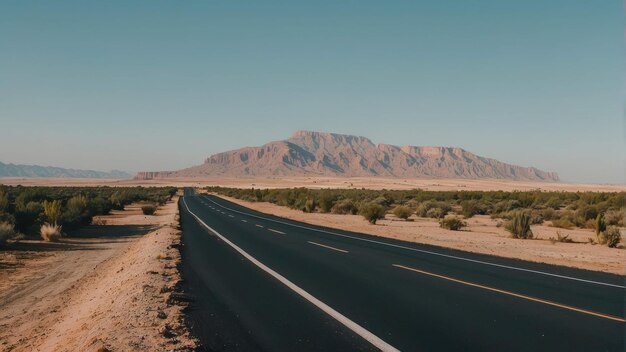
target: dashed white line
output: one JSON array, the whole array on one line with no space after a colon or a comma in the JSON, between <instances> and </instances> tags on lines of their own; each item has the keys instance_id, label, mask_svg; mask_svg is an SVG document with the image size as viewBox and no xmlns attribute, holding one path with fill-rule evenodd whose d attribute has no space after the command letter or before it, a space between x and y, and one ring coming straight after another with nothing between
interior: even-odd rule
<instances>
[{"instance_id":1,"label":"dashed white line","mask_svg":"<svg viewBox=\"0 0 626 352\"><path fill-rule=\"evenodd\" d=\"M322 247L336 251L345 253L349 253L349 251L340 249L330 246L318 243L317 242L307 241L309 243L318 246Z\"/></svg>"},{"instance_id":2,"label":"dashed white line","mask_svg":"<svg viewBox=\"0 0 626 352\"><path fill-rule=\"evenodd\" d=\"M248 221L244 219L241 219L242 222L247 223Z\"/></svg>"},{"instance_id":3,"label":"dashed white line","mask_svg":"<svg viewBox=\"0 0 626 352\"><path fill-rule=\"evenodd\" d=\"M287 233L284 233L284 232L269 228L268 227L268 231L269 231L279 234L284 235Z\"/></svg>"},{"instance_id":4,"label":"dashed white line","mask_svg":"<svg viewBox=\"0 0 626 352\"><path fill-rule=\"evenodd\" d=\"M224 206L207 197L206 199L217 206L228 210L237 213L251 217L299 228L351 239L393 247L426 254L464 261L491 266L507 269L554 277L564 279L617 288L624 289L625 286L603 282L562 275L542 271L523 268L483 261L462 257L451 255L395 244L347 235L329 231L312 228L307 226L303 226L259 216L243 212Z\"/></svg>"},{"instance_id":5,"label":"dashed white line","mask_svg":"<svg viewBox=\"0 0 626 352\"><path fill-rule=\"evenodd\" d=\"M255 226L260 228L264 228L262 225L256 224L255 225Z\"/></svg>"},{"instance_id":6,"label":"dashed white line","mask_svg":"<svg viewBox=\"0 0 626 352\"><path fill-rule=\"evenodd\" d=\"M280 282L308 301L351 330L382 351L399 351L399 350L364 328L340 313L290 281L255 258L236 245L218 232L213 229L201 220L197 215L190 211L183 196L183 203L190 214L202 225L217 236L251 262L272 276Z\"/></svg>"}]
</instances>

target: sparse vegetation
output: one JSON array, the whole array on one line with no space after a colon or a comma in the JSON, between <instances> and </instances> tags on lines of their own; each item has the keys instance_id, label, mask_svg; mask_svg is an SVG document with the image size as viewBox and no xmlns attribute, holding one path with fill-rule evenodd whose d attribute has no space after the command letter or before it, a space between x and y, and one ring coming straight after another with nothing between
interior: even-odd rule
<instances>
[{"instance_id":1,"label":"sparse vegetation","mask_svg":"<svg viewBox=\"0 0 626 352\"><path fill-rule=\"evenodd\" d=\"M47 242L54 242L58 241L61 237L62 235L61 231L61 227L62 226L45 223L41 226L40 230L40 234L42 239Z\"/></svg>"},{"instance_id":2,"label":"sparse vegetation","mask_svg":"<svg viewBox=\"0 0 626 352\"><path fill-rule=\"evenodd\" d=\"M406 221L412 215L412 211L409 207L401 205L394 207L393 213L395 216Z\"/></svg>"},{"instance_id":3,"label":"sparse vegetation","mask_svg":"<svg viewBox=\"0 0 626 352\"><path fill-rule=\"evenodd\" d=\"M569 235L562 235L559 230L556 233L556 238L552 237L549 238L550 241L554 243L558 242L563 243L571 243L575 242L570 238L569 239Z\"/></svg>"},{"instance_id":4,"label":"sparse vegetation","mask_svg":"<svg viewBox=\"0 0 626 352\"><path fill-rule=\"evenodd\" d=\"M308 212L331 212L337 214L357 214L370 203L378 205L385 210L393 209L395 215L396 208L405 212L404 207L415 210L417 216L443 220L448 214L461 215L467 218L477 215L487 215L501 223L512 225L524 213L524 219L528 219L528 225L541 224L547 221L550 226L566 229L581 228L596 229L598 216L602 216L606 226L624 226L624 209L626 209L626 192L559 192L537 191L514 192L494 191L426 191L418 189L412 190L318 189L299 188L285 189L242 189L215 187L207 187L209 191L245 200L260 202L267 202ZM530 238L532 232L525 231L520 238Z\"/></svg>"},{"instance_id":5,"label":"sparse vegetation","mask_svg":"<svg viewBox=\"0 0 626 352\"><path fill-rule=\"evenodd\" d=\"M359 214L363 216L366 220L372 224L376 224L377 220L384 219L386 214L385 208L381 205L374 203L367 203L362 205L359 209Z\"/></svg>"},{"instance_id":6,"label":"sparse vegetation","mask_svg":"<svg viewBox=\"0 0 626 352\"><path fill-rule=\"evenodd\" d=\"M91 223L94 216L107 214L113 209L123 209L126 204L143 201L155 204L163 204L175 194L177 189L173 187L34 187L13 186L13 187L0 185L0 223L6 223L12 226L15 232L32 237L40 237L43 224L63 226L63 229L72 229Z\"/></svg>"},{"instance_id":7,"label":"sparse vegetation","mask_svg":"<svg viewBox=\"0 0 626 352\"><path fill-rule=\"evenodd\" d=\"M527 212L521 211L516 211L508 222L505 226L506 230L511 233L512 237L522 239L529 239L533 238L533 233L530 226L531 224L531 220L530 216Z\"/></svg>"},{"instance_id":8,"label":"sparse vegetation","mask_svg":"<svg viewBox=\"0 0 626 352\"><path fill-rule=\"evenodd\" d=\"M156 206L155 206L151 204L146 204L148 205L143 205L141 208L144 215L154 215L157 209Z\"/></svg>"},{"instance_id":9,"label":"sparse vegetation","mask_svg":"<svg viewBox=\"0 0 626 352\"><path fill-rule=\"evenodd\" d=\"M456 216L447 216L439 221L440 227L450 230L454 231L458 231L467 226L467 223L460 218Z\"/></svg>"}]
</instances>

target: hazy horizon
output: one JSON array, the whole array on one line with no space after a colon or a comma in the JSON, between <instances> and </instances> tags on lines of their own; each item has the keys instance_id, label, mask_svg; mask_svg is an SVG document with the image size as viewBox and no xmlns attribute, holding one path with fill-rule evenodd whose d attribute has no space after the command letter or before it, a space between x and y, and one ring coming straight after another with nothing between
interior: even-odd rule
<instances>
[{"instance_id":1,"label":"hazy horizon","mask_svg":"<svg viewBox=\"0 0 626 352\"><path fill-rule=\"evenodd\" d=\"M461 147L473 153L508 163L557 172L564 182L625 183L624 64L624 11L622 2L555 1L548 3L536 0L524 2L481 1L455 4L433 1L382 3L363 1L299 3L215 2L172 3L163 1L42 3L25 1L0 4L0 77L0 162L98 170L151 171L179 169L199 164L210 154L287 138L300 129L366 136L375 143Z\"/></svg>"}]
</instances>

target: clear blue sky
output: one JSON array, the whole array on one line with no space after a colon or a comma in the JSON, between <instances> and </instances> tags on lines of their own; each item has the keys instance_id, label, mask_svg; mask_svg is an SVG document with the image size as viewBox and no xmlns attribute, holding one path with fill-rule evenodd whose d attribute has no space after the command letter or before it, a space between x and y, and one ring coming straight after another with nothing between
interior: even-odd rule
<instances>
[{"instance_id":1,"label":"clear blue sky","mask_svg":"<svg viewBox=\"0 0 626 352\"><path fill-rule=\"evenodd\" d=\"M294 130L305 129L364 135L375 141L395 144L460 146L475 153L513 163L556 171L567 181L624 183L624 173L624 13L622 1L556 0L392 1L15 1L0 3L0 161L97 169L149 170L176 169L198 164L210 153L287 138Z\"/></svg>"}]
</instances>

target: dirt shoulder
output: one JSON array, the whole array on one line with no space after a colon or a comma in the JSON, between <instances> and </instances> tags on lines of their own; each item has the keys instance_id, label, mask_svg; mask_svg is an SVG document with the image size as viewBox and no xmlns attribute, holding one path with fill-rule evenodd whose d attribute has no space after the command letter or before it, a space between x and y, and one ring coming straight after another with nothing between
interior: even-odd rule
<instances>
[{"instance_id":1,"label":"dirt shoulder","mask_svg":"<svg viewBox=\"0 0 626 352\"><path fill-rule=\"evenodd\" d=\"M8 351L71 351L96 350L107 351L156 350L189 350L195 346L183 324L182 305L171 304L170 296L180 279L176 266L180 259L179 250L178 209L176 199L157 209L157 216L144 216L137 205L128 206L127 210L100 217L95 221L107 225L87 227L58 243L46 243L38 241L24 241L11 245L0 253L0 349Z\"/></svg>"},{"instance_id":2,"label":"dirt shoulder","mask_svg":"<svg viewBox=\"0 0 626 352\"><path fill-rule=\"evenodd\" d=\"M476 216L467 220L469 226L463 231L452 231L441 228L436 220L412 216L411 221L403 221L389 214L386 219L378 221L376 225L371 225L360 216L314 213L307 213L265 202L250 202L215 194L220 197L252 209L266 213L312 224L412 242L427 244L478 253L591 270L626 275L626 250L587 243L589 238L595 238L593 231L585 229L564 230L544 225L533 225L532 229L536 239L530 240L514 239L494 220L487 216ZM557 231L562 235L568 235L575 243L550 242L549 238L557 238Z\"/></svg>"}]
</instances>

